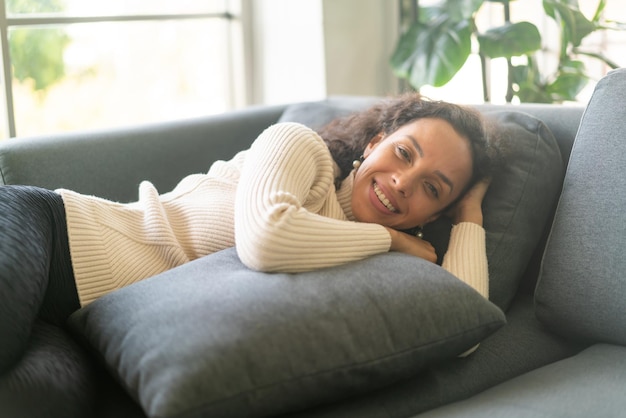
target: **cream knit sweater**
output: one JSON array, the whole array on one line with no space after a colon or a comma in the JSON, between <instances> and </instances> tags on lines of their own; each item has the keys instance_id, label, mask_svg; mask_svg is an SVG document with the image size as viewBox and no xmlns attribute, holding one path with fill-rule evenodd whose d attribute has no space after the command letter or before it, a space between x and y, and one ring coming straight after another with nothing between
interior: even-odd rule
<instances>
[{"instance_id":1,"label":"cream knit sweater","mask_svg":"<svg viewBox=\"0 0 626 418\"><path fill-rule=\"evenodd\" d=\"M388 251L392 241L386 229L380 225L355 222L350 207L353 176L348 176L337 192L333 184L336 167L323 140L312 130L296 123L281 123L268 128L253 144L250 149L239 153L229 161L215 161L207 174L190 175L181 181L173 191L160 195L150 182L140 184L138 202L122 204L61 189L66 209L70 250L79 297L82 306L107 293L211 253L236 245L238 255L244 264L252 269L270 272L301 272L345 263ZM462 223L453 228L448 252L444 258L443 267L488 297L488 282L484 229L476 224Z\"/></svg>"}]
</instances>

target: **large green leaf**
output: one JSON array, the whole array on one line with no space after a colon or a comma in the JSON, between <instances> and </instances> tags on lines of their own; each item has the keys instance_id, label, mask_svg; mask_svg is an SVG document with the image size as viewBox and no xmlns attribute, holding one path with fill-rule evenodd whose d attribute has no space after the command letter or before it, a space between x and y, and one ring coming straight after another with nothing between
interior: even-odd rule
<instances>
[{"instance_id":1,"label":"large green leaf","mask_svg":"<svg viewBox=\"0 0 626 418\"><path fill-rule=\"evenodd\" d=\"M486 56L491 58L519 56L528 54L541 49L541 36L536 26L528 22L519 22L517 23L508 23L502 26L490 29L483 33L477 35L480 46L480 52Z\"/></svg>"},{"instance_id":2,"label":"large green leaf","mask_svg":"<svg viewBox=\"0 0 626 418\"><path fill-rule=\"evenodd\" d=\"M589 78L584 75L565 73L559 75L555 81L547 86L547 91L550 95L553 102L568 101L576 101L577 94L587 85Z\"/></svg>"},{"instance_id":3,"label":"large green leaf","mask_svg":"<svg viewBox=\"0 0 626 418\"><path fill-rule=\"evenodd\" d=\"M530 55L528 58L528 64L524 65L517 65L512 67L512 80L514 84L514 88L515 94L521 102L534 103L552 103L553 99L547 91L538 68L534 59Z\"/></svg>"},{"instance_id":4,"label":"large green leaf","mask_svg":"<svg viewBox=\"0 0 626 418\"><path fill-rule=\"evenodd\" d=\"M440 7L442 12L449 16L452 21L459 22L466 20L471 19L473 16L483 4L484 0L444 0Z\"/></svg>"},{"instance_id":5,"label":"large green leaf","mask_svg":"<svg viewBox=\"0 0 626 418\"><path fill-rule=\"evenodd\" d=\"M511 74L511 81L515 84L521 85L527 82L531 76L529 73L530 70L528 65L515 65L510 68Z\"/></svg>"},{"instance_id":6,"label":"large green leaf","mask_svg":"<svg viewBox=\"0 0 626 418\"><path fill-rule=\"evenodd\" d=\"M585 73L585 66L583 62L575 60L568 60L561 65L553 82L546 87L546 91L550 94L554 101L575 101L577 96L588 83L589 78Z\"/></svg>"},{"instance_id":7,"label":"large green leaf","mask_svg":"<svg viewBox=\"0 0 626 418\"><path fill-rule=\"evenodd\" d=\"M460 69L466 61L471 51L471 38L472 34L470 21L455 22L447 15L442 15L426 24L421 22L412 25L409 29L400 39L390 61L391 66L395 74L399 77L408 79L411 85L416 88L426 85L431 85L437 87L445 85Z\"/></svg>"},{"instance_id":8,"label":"large green leaf","mask_svg":"<svg viewBox=\"0 0 626 418\"><path fill-rule=\"evenodd\" d=\"M517 93L520 102L529 103L553 103L554 101L550 95L545 92L540 86L532 84L526 84L522 85Z\"/></svg>"},{"instance_id":9,"label":"large green leaf","mask_svg":"<svg viewBox=\"0 0 626 418\"><path fill-rule=\"evenodd\" d=\"M568 0L543 0L543 4L546 14L558 22L562 22L562 29L567 40L574 46L579 46L584 38L598 28L592 21L588 20L580 10L578 6L577 1L573 2Z\"/></svg>"}]
</instances>

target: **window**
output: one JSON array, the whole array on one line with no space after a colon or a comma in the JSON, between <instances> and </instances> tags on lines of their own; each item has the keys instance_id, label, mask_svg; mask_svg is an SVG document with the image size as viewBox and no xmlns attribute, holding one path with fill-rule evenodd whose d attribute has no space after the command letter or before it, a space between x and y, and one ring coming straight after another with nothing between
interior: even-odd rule
<instances>
[{"instance_id":1,"label":"window","mask_svg":"<svg viewBox=\"0 0 626 418\"><path fill-rule=\"evenodd\" d=\"M241 105L244 96L243 53L240 0L0 0L0 29L2 38L4 101L5 122L0 124L0 137L37 135L77 129L92 129L197 116L225 111Z\"/></svg>"}]
</instances>

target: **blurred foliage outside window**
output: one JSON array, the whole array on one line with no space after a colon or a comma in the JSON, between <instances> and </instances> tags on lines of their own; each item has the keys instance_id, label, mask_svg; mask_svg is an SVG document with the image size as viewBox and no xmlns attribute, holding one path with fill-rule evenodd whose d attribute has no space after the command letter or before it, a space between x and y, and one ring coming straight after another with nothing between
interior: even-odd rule
<instances>
[{"instance_id":1,"label":"blurred foliage outside window","mask_svg":"<svg viewBox=\"0 0 626 418\"><path fill-rule=\"evenodd\" d=\"M54 28L36 30L24 29L12 29L9 34L9 44L14 78L22 82L32 79L34 91L43 91L64 77L65 73L65 67L63 53L71 40L64 29ZM34 13L50 13L63 12L65 5L63 0L7 0L6 5L10 14Z\"/></svg>"},{"instance_id":2,"label":"blurred foliage outside window","mask_svg":"<svg viewBox=\"0 0 626 418\"><path fill-rule=\"evenodd\" d=\"M55 13L64 11L65 6L63 0L6 0L5 3L8 14L37 13Z\"/></svg>"},{"instance_id":3,"label":"blurred foliage outside window","mask_svg":"<svg viewBox=\"0 0 626 418\"><path fill-rule=\"evenodd\" d=\"M7 33L12 75L11 93L16 136L21 137L73 130L95 129L200 116L229 110L241 102L241 71L234 71L234 59L242 53L241 39L233 34L233 20L237 19L236 15L226 13L226 4L237 6L237 1L209 0L114 0L103 2L98 0L4 0L8 23ZM96 17L101 21L80 21L81 16ZM116 21L115 16L133 16L128 20ZM176 14L186 14L191 17L178 19ZM0 133L0 139L8 135L8 129ZM39 24L36 18L45 18L45 23ZM165 18L150 17L163 14Z\"/></svg>"}]
</instances>

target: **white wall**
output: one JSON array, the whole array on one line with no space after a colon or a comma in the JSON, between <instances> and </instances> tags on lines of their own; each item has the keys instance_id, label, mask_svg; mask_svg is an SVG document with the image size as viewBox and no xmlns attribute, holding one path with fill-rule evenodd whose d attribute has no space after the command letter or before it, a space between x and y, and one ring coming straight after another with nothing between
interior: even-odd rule
<instances>
[{"instance_id":1,"label":"white wall","mask_svg":"<svg viewBox=\"0 0 626 418\"><path fill-rule=\"evenodd\" d=\"M321 0L247 0L244 4L244 14L247 10L251 20L251 33L247 35L252 47L247 53L249 64L248 84L252 87L248 99L251 104L272 104L319 99L325 96L324 56Z\"/></svg>"},{"instance_id":2,"label":"white wall","mask_svg":"<svg viewBox=\"0 0 626 418\"><path fill-rule=\"evenodd\" d=\"M324 44L326 65L326 91L328 95L352 94L357 95L380 95L393 94L398 91L398 82L391 72L389 60L398 37L398 2L389 0L323 0L323 19L325 40Z\"/></svg>"},{"instance_id":3,"label":"white wall","mask_svg":"<svg viewBox=\"0 0 626 418\"><path fill-rule=\"evenodd\" d=\"M251 20L251 32L248 36L252 46L247 55L250 65L247 79L251 89L248 99L250 104L270 104L321 99L329 95L382 95L396 93L398 81L392 74L388 61L397 38L397 2L388 0L246 0L243 5Z\"/></svg>"}]
</instances>

